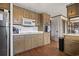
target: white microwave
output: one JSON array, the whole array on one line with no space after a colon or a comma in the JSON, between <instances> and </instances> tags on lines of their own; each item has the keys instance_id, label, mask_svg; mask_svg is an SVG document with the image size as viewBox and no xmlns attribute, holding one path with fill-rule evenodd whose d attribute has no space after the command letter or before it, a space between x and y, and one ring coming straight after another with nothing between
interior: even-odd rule
<instances>
[{"instance_id":1,"label":"white microwave","mask_svg":"<svg viewBox=\"0 0 79 59\"><path fill-rule=\"evenodd\" d=\"M35 26L35 20L30 19L26 18L23 18L23 22L22 25L27 26Z\"/></svg>"}]
</instances>

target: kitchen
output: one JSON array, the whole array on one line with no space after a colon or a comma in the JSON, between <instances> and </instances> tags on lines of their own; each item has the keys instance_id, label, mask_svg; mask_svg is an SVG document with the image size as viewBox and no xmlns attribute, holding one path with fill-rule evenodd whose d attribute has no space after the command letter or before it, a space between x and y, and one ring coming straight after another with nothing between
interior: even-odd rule
<instances>
[{"instance_id":1,"label":"kitchen","mask_svg":"<svg viewBox=\"0 0 79 59\"><path fill-rule=\"evenodd\" d=\"M79 28L76 28L76 32L74 33L72 33L73 26L72 28L71 23L69 19L74 17L71 16L74 16L75 18L75 13L76 15L75 11L77 12L75 7L72 6L75 4L64 4L63 3L64 7L61 7L65 10L64 11L61 9L58 9L61 11L62 10L62 12L56 11L55 11L57 7L58 5L56 4L57 5L54 9L53 11L55 12L55 15L51 16L52 13L47 13L43 11L44 12L35 12L36 9L34 9L31 7L29 7L29 5L31 6L31 4L25 3L27 4L18 3L14 3L13 6L13 34L14 32L13 37L13 54L16 55L21 56L19 55L24 56L25 54L25 56L29 55L27 56L34 56L38 55L39 57L39 55L43 56L43 55L45 56L50 55L55 56L53 55L57 56L55 55L61 55L65 56L66 54L66 56L71 55L79 55L79 52L76 51L79 51L78 49L74 49L77 48L79 48L78 45L79 45L78 42L78 32L77 29ZM41 6L45 7L43 6L49 6L45 4L46 5L42 4L42 5L40 4L36 4ZM75 42L77 42L77 43L71 42L75 40L75 38L77 38ZM34 8L37 5L32 4ZM39 53L40 54L36 53L35 52L37 51L35 51L36 49ZM52 10L52 8L48 10L52 11L50 10ZM65 16L62 15L65 13ZM61 6L62 4L58 4ZM77 37L73 37L73 36L77 36ZM42 51L42 47L44 48ZM49 7L51 5L50 3ZM79 25L77 24L76 24L77 26ZM67 11L66 9L67 7ZM74 22L73 20L72 22ZM52 47L52 51L51 49ZM39 52L38 50L39 48ZM54 3L53 5L54 6ZM27 6L24 6L25 5ZM59 14L56 14L57 13ZM74 39L71 39L72 38ZM44 50L45 49L47 50ZM50 51L52 52L49 52Z\"/></svg>"},{"instance_id":2,"label":"kitchen","mask_svg":"<svg viewBox=\"0 0 79 59\"><path fill-rule=\"evenodd\" d=\"M50 3L14 3L12 4L13 8L12 9L11 4L7 3L0 3L0 56L10 56L11 54L15 56L78 56L79 54L79 46L78 48L79 44L79 4L77 3L75 3L71 4L73 3L68 4L64 3L54 3L56 4ZM11 28L13 28L12 31L13 31L11 34ZM13 13L13 17L12 15L11 13ZM12 18L12 19L10 18L11 16ZM10 22L13 21L13 23ZM13 54L12 52L13 49ZM58 8L59 7L61 8ZM14 38L11 38L12 37Z\"/></svg>"},{"instance_id":3,"label":"kitchen","mask_svg":"<svg viewBox=\"0 0 79 59\"><path fill-rule=\"evenodd\" d=\"M31 11L30 10L19 7L14 4L13 7L13 17L14 15L13 20L13 28L14 32L13 37L13 46L14 50L13 48L14 52L13 50L14 54L14 55L18 53L32 49L38 47L48 44L50 44L50 29L49 24L50 26L50 19L49 21L50 17L48 14L44 13L38 13ZM45 26L46 30L42 28L44 28ZM18 33L20 34L17 34Z\"/></svg>"}]
</instances>

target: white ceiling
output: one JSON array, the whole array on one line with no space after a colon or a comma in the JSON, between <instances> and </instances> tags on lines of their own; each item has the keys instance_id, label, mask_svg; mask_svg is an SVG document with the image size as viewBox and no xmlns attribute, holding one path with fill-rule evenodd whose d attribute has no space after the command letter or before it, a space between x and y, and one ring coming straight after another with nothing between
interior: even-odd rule
<instances>
[{"instance_id":1,"label":"white ceiling","mask_svg":"<svg viewBox=\"0 0 79 59\"><path fill-rule=\"evenodd\" d=\"M66 7L67 3L15 3L15 5L25 8L31 10L35 12L39 12L40 13L45 12L49 14L50 16L51 14L51 17L61 14L65 16L67 16L67 12Z\"/></svg>"}]
</instances>

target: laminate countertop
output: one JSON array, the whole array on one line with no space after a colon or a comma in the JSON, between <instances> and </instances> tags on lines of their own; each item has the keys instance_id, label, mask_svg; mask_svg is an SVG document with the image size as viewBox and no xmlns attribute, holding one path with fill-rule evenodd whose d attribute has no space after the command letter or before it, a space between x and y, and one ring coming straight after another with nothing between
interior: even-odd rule
<instances>
[{"instance_id":1,"label":"laminate countertop","mask_svg":"<svg viewBox=\"0 0 79 59\"><path fill-rule=\"evenodd\" d=\"M63 35L74 36L79 36L79 34L65 34Z\"/></svg>"},{"instance_id":2,"label":"laminate countertop","mask_svg":"<svg viewBox=\"0 0 79 59\"><path fill-rule=\"evenodd\" d=\"M24 35L35 34L43 34L43 31L39 31L35 32L26 32L14 34L12 35Z\"/></svg>"}]
</instances>

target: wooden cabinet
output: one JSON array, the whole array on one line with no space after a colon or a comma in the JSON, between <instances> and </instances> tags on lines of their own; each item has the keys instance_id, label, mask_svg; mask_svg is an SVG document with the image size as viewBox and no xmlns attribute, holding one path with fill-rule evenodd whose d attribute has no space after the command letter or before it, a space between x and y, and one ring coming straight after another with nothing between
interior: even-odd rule
<instances>
[{"instance_id":1,"label":"wooden cabinet","mask_svg":"<svg viewBox=\"0 0 79 59\"><path fill-rule=\"evenodd\" d=\"M44 13L40 14L40 24L39 28L42 32L44 28L44 26L50 25L50 16L48 14Z\"/></svg>"},{"instance_id":2,"label":"wooden cabinet","mask_svg":"<svg viewBox=\"0 0 79 59\"><path fill-rule=\"evenodd\" d=\"M23 8L18 7L18 16L19 18L17 19L21 21L24 15L23 10L24 12Z\"/></svg>"},{"instance_id":3,"label":"wooden cabinet","mask_svg":"<svg viewBox=\"0 0 79 59\"><path fill-rule=\"evenodd\" d=\"M43 45L43 34L35 34L37 35L32 35L32 48L38 47Z\"/></svg>"},{"instance_id":4,"label":"wooden cabinet","mask_svg":"<svg viewBox=\"0 0 79 59\"><path fill-rule=\"evenodd\" d=\"M49 44L50 44L50 33L45 32L44 35L44 45Z\"/></svg>"},{"instance_id":5,"label":"wooden cabinet","mask_svg":"<svg viewBox=\"0 0 79 59\"><path fill-rule=\"evenodd\" d=\"M18 14L18 10L17 6L13 5L13 24L18 24L19 22L18 18L19 18Z\"/></svg>"},{"instance_id":6,"label":"wooden cabinet","mask_svg":"<svg viewBox=\"0 0 79 59\"><path fill-rule=\"evenodd\" d=\"M36 26L40 26L40 15L38 14L36 14L35 18L36 16Z\"/></svg>"},{"instance_id":7,"label":"wooden cabinet","mask_svg":"<svg viewBox=\"0 0 79 59\"><path fill-rule=\"evenodd\" d=\"M69 36L71 35L65 35L64 40L64 52L70 55L74 56L75 55L79 55L79 46L78 48L79 44L79 37L77 36L71 36L73 35ZM74 35L75 35L75 34L74 33Z\"/></svg>"},{"instance_id":8,"label":"wooden cabinet","mask_svg":"<svg viewBox=\"0 0 79 59\"><path fill-rule=\"evenodd\" d=\"M18 6L13 5L13 24L21 24L23 16L24 16L23 9L24 8L16 7Z\"/></svg>"},{"instance_id":9,"label":"wooden cabinet","mask_svg":"<svg viewBox=\"0 0 79 59\"><path fill-rule=\"evenodd\" d=\"M48 14L45 14L43 15L44 19L43 17L44 21L44 24L49 24L50 22L50 18Z\"/></svg>"},{"instance_id":10,"label":"wooden cabinet","mask_svg":"<svg viewBox=\"0 0 79 59\"><path fill-rule=\"evenodd\" d=\"M23 16L25 18L36 20L35 24L36 22L36 26L40 25L40 19L39 15L40 17L39 13L36 13L32 11L19 7L15 5L13 5L13 24L21 24Z\"/></svg>"},{"instance_id":11,"label":"wooden cabinet","mask_svg":"<svg viewBox=\"0 0 79 59\"><path fill-rule=\"evenodd\" d=\"M32 37L31 36L33 35L24 35L24 37L25 43L24 41L25 47L25 51L31 49L32 49Z\"/></svg>"},{"instance_id":12,"label":"wooden cabinet","mask_svg":"<svg viewBox=\"0 0 79 59\"><path fill-rule=\"evenodd\" d=\"M18 53L23 52L25 47L24 42L24 36L20 35L18 36L14 36L13 39L14 39L13 42L13 49L14 51L13 50L14 54Z\"/></svg>"},{"instance_id":13,"label":"wooden cabinet","mask_svg":"<svg viewBox=\"0 0 79 59\"><path fill-rule=\"evenodd\" d=\"M38 47L38 43L39 39L38 40L37 35L32 35L32 48Z\"/></svg>"},{"instance_id":14,"label":"wooden cabinet","mask_svg":"<svg viewBox=\"0 0 79 59\"><path fill-rule=\"evenodd\" d=\"M31 19L31 13L28 9L28 18Z\"/></svg>"},{"instance_id":15,"label":"wooden cabinet","mask_svg":"<svg viewBox=\"0 0 79 59\"><path fill-rule=\"evenodd\" d=\"M17 21L18 19L18 10L17 6L13 5L13 18L16 18ZM16 19L14 19L14 20L15 20Z\"/></svg>"},{"instance_id":16,"label":"wooden cabinet","mask_svg":"<svg viewBox=\"0 0 79 59\"><path fill-rule=\"evenodd\" d=\"M24 13L23 17L26 18L28 18L28 12L25 8L23 12Z\"/></svg>"},{"instance_id":17,"label":"wooden cabinet","mask_svg":"<svg viewBox=\"0 0 79 59\"><path fill-rule=\"evenodd\" d=\"M41 14L41 19L44 25L49 24L50 24L50 16L48 14L44 13Z\"/></svg>"},{"instance_id":18,"label":"wooden cabinet","mask_svg":"<svg viewBox=\"0 0 79 59\"><path fill-rule=\"evenodd\" d=\"M38 36L38 46L40 46L44 45L44 43L43 34L38 34L37 38Z\"/></svg>"},{"instance_id":19,"label":"wooden cabinet","mask_svg":"<svg viewBox=\"0 0 79 59\"><path fill-rule=\"evenodd\" d=\"M24 51L26 51L30 49L38 47L44 45L44 44L43 40L44 42L43 38L43 34L29 34L27 35L14 35L13 38L13 51L14 55L18 53L20 53Z\"/></svg>"},{"instance_id":20,"label":"wooden cabinet","mask_svg":"<svg viewBox=\"0 0 79 59\"><path fill-rule=\"evenodd\" d=\"M8 3L0 3L0 9L5 9L9 10L10 8L10 4Z\"/></svg>"},{"instance_id":21,"label":"wooden cabinet","mask_svg":"<svg viewBox=\"0 0 79 59\"><path fill-rule=\"evenodd\" d=\"M79 16L79 3L73 3L75 4L71 4L67 6L67 14L68 18L71 18Z\"/></svg>"}]
</instances>

